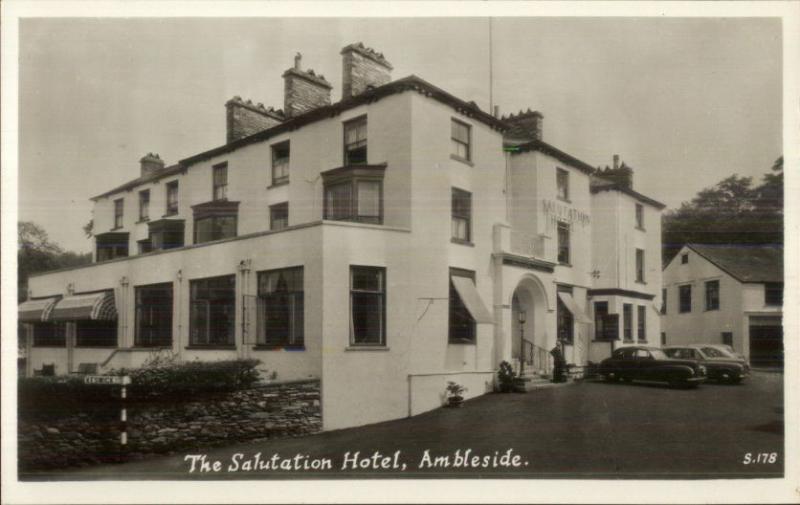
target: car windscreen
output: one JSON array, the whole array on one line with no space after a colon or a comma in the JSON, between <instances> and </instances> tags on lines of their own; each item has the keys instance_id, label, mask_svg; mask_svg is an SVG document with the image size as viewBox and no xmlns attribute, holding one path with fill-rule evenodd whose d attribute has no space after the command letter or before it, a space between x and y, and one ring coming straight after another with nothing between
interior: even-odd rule
<instances>
[{"instance_id":1,"label":"car windscreen","mask_svg":"<svg viewBox=\"0 0 800 505\"><path fill-rule=\"evenodd\" d=\"M733 357L719 349L711 347L702 347L702 351L707 357L714 358L720 358Z\"/></svg>"},{"instance_id":2,"label":"car windscreen","mask_svg":"<svg viewBox=\"0 0 800 505\"><path fill-rule=\"evenodd\" d=\"M650 352L655 359L671 359L660 349L650 349Z\"/></svg>"}]
</instances>

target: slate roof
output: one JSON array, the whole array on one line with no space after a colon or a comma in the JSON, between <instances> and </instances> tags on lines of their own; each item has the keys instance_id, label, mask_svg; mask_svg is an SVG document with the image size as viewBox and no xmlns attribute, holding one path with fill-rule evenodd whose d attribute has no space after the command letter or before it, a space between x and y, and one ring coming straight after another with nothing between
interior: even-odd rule
<instances>
[{"instance_id":1,"label":"slate roof","mask_svg":"<svg viewBox=\"0 0 800 505\"><path fill-rule=\"evenodd\" d=\"M770 245L726 244L722 245L708 244L686 244L689 248L719 268L743 283L776 282L783 282L783 247L779 245Z\"/></svg>"},{"instance_id":2,"label":"slate roof","mask_svg":"<svg viewBox=\"0 0 800 505\"><path fill-rule=\"evenodd\" d=\"M275 126L240 139L180 160L177 164L158 171L150 176L137 178L113 189L91 198L95 200L123 191L131 189L142 184L160 179L187 169L191 165L235 150L247 145L263 141L284 132L294 130L311 123L340 114L344 111L376 101L387 96L411 90L450 106L458 112L483 123L498 131L504 131L510 128L508 124L482 110L473 102L467 102L451 94L415 75L411 75L375 88L370 89L354 97L344 99L333 104L319 107L289 119Z\"/></svg>"},{"instance_id":3,"label":"slate roof","mask_svg":"<svg viewBox=\"0 0 800 505\"><path fill-rule=\"evenodd\" d=\"M138 177L99 195L92 197L91 200L96 200L119 192L131 190L136 187L146 183L151 182L185 171L185 167L178 164L176 164L153 172L145 176Z\"/></svg>"}]
</instances>

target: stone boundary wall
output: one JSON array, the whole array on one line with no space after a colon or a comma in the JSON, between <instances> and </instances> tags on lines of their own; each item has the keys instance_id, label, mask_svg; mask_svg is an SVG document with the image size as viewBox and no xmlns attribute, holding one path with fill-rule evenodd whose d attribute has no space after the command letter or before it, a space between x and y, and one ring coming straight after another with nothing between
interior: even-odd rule
<instances>
[{"instance_id":1,"label":"stone boundary wall","mask_svg":"<svg viewBox=\"0 0 800 505\"><path fill-rule=\"evenodd\" d=\"M125 453L120 452L119 436L120 428L118 405L112 404L65 413L57 418L18 419L18 442L19 467L22 472L142 459L150 455L174 453L183 450L195 452L199 449L245 441L301 436L322 431L319 380L268 385L187 402L137 403L132 400L128 405L128 447Z\"/></svg>"}]
</instances>

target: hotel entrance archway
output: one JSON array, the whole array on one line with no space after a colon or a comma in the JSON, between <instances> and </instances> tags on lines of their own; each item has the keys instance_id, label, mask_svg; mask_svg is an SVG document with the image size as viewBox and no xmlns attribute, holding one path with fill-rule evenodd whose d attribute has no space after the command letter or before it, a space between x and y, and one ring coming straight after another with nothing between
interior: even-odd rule
<instances>
[{"instance_id":1,"label":"hotel entrance archway","mask_svg":"<svg viewBox=\"0 0 800 505\"><path fill-rule=\"evenodd\" d=\"M519 281L512 295L511 306L511 356L517 369L522 365L527 372L534 372L540 374L548 374L552 369L548 346L548 337L546 329L546 319L548 311L547 295L544 286L539 278L530 274Z\"/></svg>"}]
</instances>

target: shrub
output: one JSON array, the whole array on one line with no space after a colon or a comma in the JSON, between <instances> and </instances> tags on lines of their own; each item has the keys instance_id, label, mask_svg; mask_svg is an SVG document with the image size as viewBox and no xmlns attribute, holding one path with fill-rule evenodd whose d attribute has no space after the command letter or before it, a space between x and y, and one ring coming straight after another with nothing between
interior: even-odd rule
<instances>
[{"instance_id":1,"label":"shrub","mask_svg":"<svg viewBox=\"0 0 800 505\"><path fill-rule=\"evenodd\" d=\"M506 361L502 361L499 365L499 368L497 373L498 379L498 383L500 392L507 393L513 391L514 381L516 375L511 364Z\"/></svg>"},{"instance_id":2,"label":"shrub","mask_svg":"<svg viewBox=\"0 0 800 505\"><path fill-rule=\"evenodd\" d=\"M208 362L189 362L181 363L170 357L160 357L149 361L142 368L126 370L112 370L108 375L130 375L132 383L128 386L130 402L158 399L173 401L190 401L206 394L234 391L249 388L261 380L256 366L261 362L255 359ZM55 417L87 407L97 414L108 410L113 413L118 406L119 386L107 385L86 385L82 376L42 377L20 378L18 382L18 394L19 414L23 417Z\"/></svg>"},{"instance_id":3,"label":"shrub","mask_svg":"<svg viewBox=\"0 0 800 505\"><path fill-rule=\"evenodd\" d=\"M248 388L260 381L260 374L256 368L261 362L256 359L243 359L206 362L201 361L179 362L175 359L161 357L146 363L140 368L128 370L123 369L110 372L116 375L129 375L131 379L131 395L137 397L156 397L193 399L197 396L209 393L229 392Z\"/></svg>"}]
</instances>

